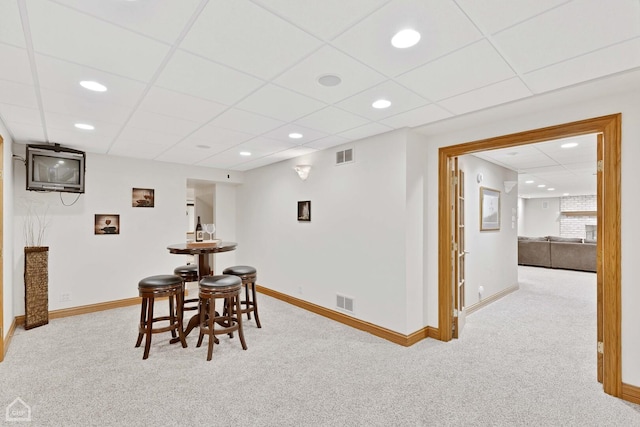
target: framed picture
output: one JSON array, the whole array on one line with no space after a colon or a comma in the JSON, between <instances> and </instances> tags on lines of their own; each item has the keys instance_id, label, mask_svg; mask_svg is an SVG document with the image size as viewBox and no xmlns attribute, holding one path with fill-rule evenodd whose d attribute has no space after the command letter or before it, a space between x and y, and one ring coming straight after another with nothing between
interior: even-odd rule
<instances>
[{"instance_id":1,"label":"framed picture","mask_svg":"<svg viewBox=\"0 0 640 427\"><path fill-rule=\"evenodd\" d=\"M299 201L298 204L297 211L297 215L298 221L310 221L311 219L311 202L309 201Z\"/></svg>"},{"instance_id":2,"label":"framed picture","mask_svg":"<svg viewBox=\"0 0 640 427\"><path fill-rule=\"evenodd\" d=\"M132 188L132 207L154 207L154 189Z\"/></svg>"},{"instance_id":3,"label":"framed picture","mask_svg":"<svg viewBox=\"0 0 640 427\"><path fill-rule=\"evenodd\" d=\"M111 234L120 234L120 227L119 223L120 215L118 214L95 214L94 234L98 235Z\"/></svg>"},{"instance_id":4,"label":"framed picture","mask_svg":"<svg viewBox=\"0 0 640 427\"><path fill-rule=\"evenodd\" d=\"M500 191L484 187L480 187L480 231L500 230Z\"/></svg>"}]
</instances>

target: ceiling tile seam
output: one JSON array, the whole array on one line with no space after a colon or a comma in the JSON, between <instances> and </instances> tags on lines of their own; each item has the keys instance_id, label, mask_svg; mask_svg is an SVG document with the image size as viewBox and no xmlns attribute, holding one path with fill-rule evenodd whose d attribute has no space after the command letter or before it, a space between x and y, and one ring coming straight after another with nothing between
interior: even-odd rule
<instances>
[{"instance_id":1,"label":"ceiling tile seam","mask_svg":"<svg viewBox=\"0 0 640 427\"><path fill-rule=\"evenodd\" d=\"M332 37L330 41L332 42L339 38L354 27L360 24L370 17L389 5L396 0L388 0L382 4L360 19L354 22L347 27L336 35Z\"/></svg>"},{"instance_id":2,"label":"ceiling tile seam","mask_svg":"<svg viewBox=\"0 0 640 427\"><path fill-rule=\"evenodd\" d=\"M572 2L577 0L567 0L566 2L560 3L549 8L541 11L537 13L526 18L511 24L491 34L493 37L503 32L513 28L526 22L548 13L553 10L561 8Z\"/></svg>"},{"instance_id":3,"label":"ceiling tile seam","mask_svg":"<svg viewBox=\"0 0 640 427\"><path fill-rule=\"evenodd\" d=\"M449 100L456 97L472 93L479 90L484 89L497 84L503 83L518 77L517 74L509 77L496 81L462 92L434 101L434 103L438 104L441 108L445 108L438 103ZM507 101L510 102L517 100ZM473 110L476 111L478 110Z\"/></svg>"},{"instance_id":4,"label":"ceiling tile seam","mask_svg":"<svg viewBox=\"0 0 640 427\"><path fill-rule=\"evenodd\" d=\"M107 155L111 150L118 139L142 103L172 57L178 48L179 45L190 30L193 25L206 5L209 0L202 0L176 39L172 45L171 43L169 50L165 55L158 67L150 79L138 100L133 106L130 114L124 121L121 127L115 135L112 141L108 146L106 151Z\"/></svg>"},{"instance_id":5,"label":"ceiling tile seam","mask_svg":"<svg viewBox=\"0 0 640 427\"><path fill-rule=\"evenodd\" d=\"M73 11L91 18L113 26L130 33L167 46L172 45L166 41L158 39L154 37L144 33L123 26L116 22L108 20L100 16L92 14L83 10L74 7L56 0L48 0L62 7ZM195 10L197 11L201 8L202 2ZM200 0L206 4L207 0Z\"/></svg>"},{"instance_id":6,"label":"ceiling tile seam","mask_svg":"<svg viewBox=\"0 0 640 427\"><path fill-rule=\"evenodd\" d=\"M640 35L632 37L618 41L586 52L563 59L563 60L548 64L541 67L523 72L522 75L526 78L527 75L567 62L576 59L613 47L617 45L623 44L636 39L640 40ZM576 82L576 84L583 83L581 82ZM623 71L631 71L627 69Z\"/></svg>"},{"instance_id":7,"label":"ceiling tile seam","mask_svg":"<svg viewBox=\"0 0 640 427\"><path fill-rule=\"evenodd\" d=\"M422 67L430 64L434 62L445 58L469 47L477 43L479 43L485 40L485 37L481 36L476 39L470 42L460 46L431 59L424 62L416 65L407 70L401 72L390 77L393 78L399 78L416 70Z\"/></svg>"},{"instance_id":8,"label":"ceiling tile seam","mask_svg":"<svg viewBox=\"0 0 640 427\"><path fill-rule=\"evenodd\" d=\"M26 0L19 0L18 5L24 37L25 38L26 50L29 60L32 78L34 83L33 88L35 92L36 100L39 110L44 140L49 142L44 106L41 93L39 79L35 59L35 55L33 47L33 42L31 34L28 13L26 5Z\"/></svg>"},{"instance_id":9,"label":"ceiling tile seam","mask_svg":"<svg viewBox=\"0 0 640 427\"><path fill-rule=\"evenodd\" d=\"M271 153L254 159L246 160L248 161L237 163L230 167L232 168L238 167L245 164L246 164L250 162L257 162L258 160L266 158L288 150L296 147L289 147L291 148L287 148L277 151ZM290 160L288 159L283 159L282 161L286 160Z\"/></svg>"},{"instance_id":10,"label":"ceiling tile seam","mask_svg":"<svg viewBox=\"0 0 640 427\"><path fill-rule=\"evenodd\" d=\"M272 15L303 32L315 39L321 42L324 42L324 40L316 35L312 33L307 29L290 20L276 11L272 9L261 3L257 3L253 0L249 0L253 5L257 7L262 9Z\"/></svg>"}]
</instances>

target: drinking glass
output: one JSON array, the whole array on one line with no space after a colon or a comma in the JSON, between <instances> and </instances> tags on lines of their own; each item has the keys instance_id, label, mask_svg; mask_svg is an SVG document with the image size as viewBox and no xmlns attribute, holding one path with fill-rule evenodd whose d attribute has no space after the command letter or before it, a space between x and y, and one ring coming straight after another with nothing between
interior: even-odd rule
<instances>
[{"instance_id":1,"label":"drinking glass","mask_svg":"<svg viewBox=\"0 0 640 427\"><path fill-rule=\"evenodd\" d=\"M209 240L213 240L212 237L215 232L215 225L213 224L203 224L203 231L208 234L209 234Z\"/></svg>"}]
</instances>

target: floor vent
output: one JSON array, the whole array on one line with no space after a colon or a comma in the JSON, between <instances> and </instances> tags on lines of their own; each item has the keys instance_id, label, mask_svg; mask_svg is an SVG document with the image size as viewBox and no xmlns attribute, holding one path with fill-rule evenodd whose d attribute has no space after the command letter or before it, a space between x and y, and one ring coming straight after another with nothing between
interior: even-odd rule
<instances>
[{"instance_id":1,"label":"floor vent","mask_svg":"<svg viewBox=\"0 0 640 427\"><path fill-rule=\"evenodd\" d=\"M336 164L338 165L347 163L351 163L354 161L353 150L354 149L347 149L340 151L336 152Z\"/></svg>"},{"instance_id":2,"label":"floor vent","mask_svg":"<svg viewBox=\"0 0 640 427\"><path fill-rule=\"evenodd\" d=\"M354 302L353 298L347 297L343 295L337 294L337 307L340 309L353 313L354 311Z\"/></svg>"}]
</instances>

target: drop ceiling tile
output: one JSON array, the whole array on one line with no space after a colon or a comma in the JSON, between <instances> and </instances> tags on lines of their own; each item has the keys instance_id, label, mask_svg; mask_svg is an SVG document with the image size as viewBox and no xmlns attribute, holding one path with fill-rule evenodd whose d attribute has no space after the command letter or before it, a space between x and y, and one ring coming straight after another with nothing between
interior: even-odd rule
<instances>
[{"instance_id":1,"label":"drop ceiling tile","mask_svg":"<svg viewBox=\"0 0 640 427\"><path fill-rule=\"evenodd\" d=\"M267 132L283 125L285 122L268 117L241 110L232 107L214 119L211 123L214 126L242 132L250 134L257 135Z\"/></svg>"},{"instance_id":2,"label":"drop ceiling tile","mask_svg":"<svg viewBox=\"0 0 640 427\"><path fill-rule=\"evenodd\" d=\"M11 64L11 66L4 66L0 67L0 79L25 84L33 84L31 69L26 49L24 49L4 44L0 44L0 57L4 64Z\"/></svg>"},{"instance_id":3,"label":"drop ceiling tile","mask_svg":"<svg viewBox=\"0 0 640 427\"><path fill-rule=\"evenodd\" d=\"M388 0L324 0L320 2L308 2L285 0L255 0L255 2L312 33L325 40L329 40L345 30L351 27L379 7L388 2Z\"/></svg>"},{"instance_id":4,"label":"drop ceiling tile","mask_svg":"<svg viewBox=\"0 0 640 427\"><path fill-rule=\"evenodd\" d=\"M209 124L199 129L188 137L193 138L203 141L207 141L212 144L219 144L223 143L228 144L235 145L248 140L254 137L254 135L242 132L221 128Z\"/></svg>"},{"instance_id":5,"label":"drop ceiling tile","mask_svg":"<svg viewBox=\"0 0 640 427\"><path fill-rule=\"evenodd\" d=\"M217 116L229 107L225 105L221 104L215 102L154 86L148 92L139 106L139 110L172 116L181 119L193 121L202 124Z\"/></svg>"},{"instance_id":6,"label":"drop ceiling tile","mask_svg":"<svg viewBox=\"0 0 640 427\"><path fill-rule=\"evenodd\" d=\"M115 138L120 129L120 125L110 122L98 120L87 120L84 122L95 126L95 129L90 131L75 128L74 124L81 121L79 117L71 114L57 113L49 111L45 111L45 119L47 130L50 135L53 130L65 131L76 135L105 138Z\"/></svg>"},{"instance_id":7,"label":"drop ceiling tile","mask_svg":"<svg viewBox=\"0 0 640 427\"><path fill-rule=\"evenodd\" d=\"M17 123L32 126L42 126L41 116L39 110L34 108L29 108L7 104L0 103L0 116L4 122Z\"/></svg>"},{"instance_id":8,"label":"drop ceiling tile","mask_svg":"<svg viewBox=\"0 0 640 427\"><path fill-rule=\"evenodd\" d=\"M567 2L569 0L546 0L526 1L500 0L457 0L456 2L464 11L485 34L492 34L508 27L526 20L545 11Z\"/></svg>"},{"instance_id":9,"label":"drop ceiling tile","mask_svg":"<svg viewBox=\"0 0 640 427\"><path fill-rule=\"evenodd\" d=\"M343 109L367 118L373 121L379 120L426 105L430 102L413 92L390 80L388 80L376 86L375 86L336 104L336 106ZM382 109L377 109L372 107L372 103L380 99L390 100L391 104L388 108Z\"/></svg>"},{"instance_id":10,"label":"drop ceiling tile","mask_svg":"<svg viewBox=\"0 0 640 427\"><path fill-rule=\"evenodd\" d=\"M122 141L126 141L129 144L138 143L142 144L151 143L166 148L174 145L180 141L182 137L175 135L147 129L135 128L127 125L118 136L117 140L114 144L114 146L121 146Z\"/></svg>"},{"instance_id":11,"label":"drop ceiling tile","mask_svg":"<svg viewBox=\"0 0 640 427\"><path fill-rule=\"evenodd\" d=\"M256 155L263 156L272 154L278 152L296 147L297 144L285 141L281 141L259 136L244 142L236 147L240 151L246 150L252 152L254 158Z\"/></svg>"},{"instance_id":12,"label":"drop ceiling tile","mask_svg":"<svg viewBox=\"0 0 640 427\"><path fill-rule=\"evenodd\" d=\"M371 123L340 133L340 136L353 140L360 139L371 136L384 133L385 133L394 129L378 123Z\"/></svg>"},{"instance_id":13,"label":"drop ceiling tile","mask_svg":"<svg viewBox=\"0 0 640 427\"><path fill-rule=\"evenodd\" d=\"M593 52L525 74L523 78L535 93L540 93L579 83L629 69L640 67L640 37Z\"/></svg>"},{"instance_id":14,"label":"drop ceiling tile","mask_svg":"<svg viewBox=\"0 0 640 427\"><path fill-rule=\"evenodd\" d=\"M488 41L483 40L402 75L396 79L408 88L431 100L436 101L447 98L492 84L514 76L514 72Z\"/></svg>"},{"instance_id":15,"label":"drop ceiling tile","mask_svg":"<svg viewBox=\"0 0 640 427\"><path fill-rule=\"evenodd\" d=\"M143 94L146 88L146 84L89 67L50 57L36 54L35 57L38 74L39 87L83 98L92 103L106 103L123 105L131 108L135 106ZM108 87L106 92L97 92L84 89L79 83L84 80L96 81Z\"/></svg>"},{"instance_id":16,"label":"drop ceiling tile","mask_svg":"<svg viewBox=\"0 0 640 427\"><path fill-rule=\"evenodd\" d=\"M190 152L193 151L198 152L200 156L200 160L204 159L227 150L242 143L232 138L219 138L215 140L211 139L204 139L192 136L189 136L171 147L171 150L185 150Z\"/></svg>"},{"instance_id":17,"label":"drop ceiling tile","mask_svg":"<svg viewBox=\"0 0 640 427\"><path fill-rule=\"evenodd\" d=\"M414 127L444 119L452 116L451 113L434 104L430 104L386 118L380 121L383 124L395 128L410 127Z\"/></svg>"},{"instance_id":18,"label":"drop ceiling tile","mask_svg":"<svg viewBox=\"0 0 640 427\"><path fill-rule=\"evenodd\" d=\"M20 83L12 82L5 80L0 80L0 93L2 97L0 100L4 103L24 107L38 109L38 105L35 93L35 90L33 86Z\"/></svg>"},{"instance_id":19,"label":"drop ceiling tile","mask_svg":"<svg viewBox=\"0 0 640 427\"><path fill-rule=\"evenodd\" d=\"M169 50L169 46L82 13L54 3L40 1L38 2L27 2L32 39L35 52L44 54L143 81L149 81ZM91 42L87 44L87 37L82 35L90 35Z\"/></svg>"},{"instance_id":20,"label":"drop ceiling tile","mask_svg":"<svg viewBox=\"0 0 640 427\"><path fill-rule=\"evenodd\" d=\"M0 43L5 43L24 48L26 47L20 15L17 1L0 1Z\"/></svg>"},{"instance_id":21,"label":"drop ceiling tile","mask_svg":"<svg viewBox=\"0 0 640 427\"><path fill-rule=\"evenodd\" d=\"M182 144L179 144L166 150L154 158L154 160L185 164L195 164L203 159L212 155L211 150L207 150L195 147L196 148L190 148L182 146Z\"/></svg>"},{"instance_id":22,"label":"drop ceiling tile","mask_svg":"<svg viewBox=\"0 0 640 427\"><path fill-rule=\"evenodd\" d=\"M10 129L12 134L13 134L14 142L21 143L33 143L35 142L40 143L46 140L44 135L42 126L29 125L19 122L13 122L8 120L4 122L6 126Z\"/></svg>"},{"instance_id":23,"label":"drop ceiling tile","mask_svg":"<svg viewBox=\"0 0 640 427\"><path fill-rule=\"evenodd\" d=\"M62 115L49 113L44 116L47 124L47 130L48 142L55 143L59 143L64 146L91 152L105 153L118 131L118 128L108 123L97 122L95 131L87 131L75 129L72 124L69 127L69 117Z\"/></svg>"},{"instance_id":24,"label":"drop ceiling tile","mask_svg":"<svg viewBox=\"0 0 640 427\"><path fill-rule=\"evenodd\" d=\"M191 17L197 9L200 0L180 0L129 1L79 0L57 0L57 2L68 6L117 25L168 43L174 43Z\"/></svg>"},{"instance_id":25,"label":"drop ceiling tile","mask_svg":"<svg viewBox=\"0 0 640 427\"><path fill-rule=\"evenodd\" d=\"M312 148L319 150L323 150L332 147L347 143L350 139L335 135L330 136L313 141L304 146Z\"/></svg>"},{"instance_id":26,"label":"drop ceiling tile","mask_svg":"<svg viewBox=\"0 0 640 427\"><path fill-rule=\"evenodd\" d=\"M305 96L277 86L270 84L261 88L237 104L238 108L260 114L261 113L265 114L273 118L287 122L292 121L322 108L326 105L321 102Z\"/></svg>"},{"instance_id":27,"label":"drop ceiling tile","mask_svg":"<svg viewBox=\"0 0 640 427\"><path fill-rule=\"evenodd\" d=\"M464 114L468 112L475 111L527 97L532 95L531 91L525 85L520 78L516 77L497 83L440 101L437 104L456 114Z\"/></svg>"},{"instance_id":28,"label":"drop ceiling tile","mask_svg":"<svg viewBox=\"0 0 640 427\"><path fill-rule=\"evenodd\" d=\"M613 8L610 3L597 0L572 1L495 35L494 40L500 50L519 73L525 73L593 51L640 35L640 1L618 1Z\"/></svg>"},{"instance_id":29,"label":"drop ceiling tile","mask_svg":"<svg viewBox=\"0 0 640 427\"><path fill-rule=\"evenodd\" d=\"M243 98L263 84L261 80L233 70L189 53L177 50L174 54L156 81L156 85L165 88L227 105L231 105Z\"/></svg>"},{"instance_id":30,"label":"drop ceiling tile","mask_svg":"<svg viewBox=\"0 0 640 427\"><path fill-rule=\"evenodd\" d=\"M388 76L395 76L475 41L481 37L480 32L453 2L436 0L403 0L389 3L336 38L332 44L339 49ZM421 40L417 45L406 49L396 49L391 44L391 39L396 32L406 28L413 28L421 33Z\"/></svg>"},{"instance_id":31,"label":"drop ceiling tile","mask_svg":"<svg viewBox=\"0 0 640 427\"><path fill-rule=\"evenodd\" d=\"M323 47L278 77L275 82L280 85L314 98L330 103L334 103L345 98L377 84L385 80L384 76L332 47L327 45ZM343 81L338 85L329 87L321 85L317 79L324 75L336 75Z\"/></svg>"},{"instance_id":32,"label":"drop ceiling tile","mask_svg":"<svg viewBox=\"0 0 640 427\"><path fill-rule=\"evenodd\" d=\"M163 132L169 134L177 136L182 138L193 132L201 126L198 122L170 116L139 110L137 110L130 119L127 124L128 127L145 129Z\"/></svg>"},{"instance_id":33,"label":"drop ceiling tile","mask_svg":"<svg viewBox=\"0 0 640 427\"><path fill-rule=\"evenodd\" d=\"M286 142L298 145L302 145L315 140L328 136L327 133L322 132L306 127L294 123L290 123L262 135L263 137ZM299 133L303 135L302 138L296 139L289 138L289 133Z\"/></svg>"},{"instance_id":34,"label":"drop ceiling tile","mask_svg":"<svg viewBox=\"0 0 640 427\"><path fill-rule=\"evenodd\" d=\"M334 134L367 124L369 121L362 117L332 106L330 106L297 120L296 123L330 134Z\"/></svg>"},{"instance_id":35,"label":"drop ceiling tile","mask_svg":"<svg viewBox=\"0 0 640 427\"><path fill-rule=\"evenodd\" d=\"M322 44L319 40L279 17L251 2L243 1L212 0L207 5L181 43L181 48L204 56L233 68L243 70L253 75L266 79L272 78L307 55L309 51L317 48Z\"/></svg>"},{"instance_id":36,"label":"drop ceiling tile","mask_svg":"<svg viewBox=\"0 0 640 427\"><path fill-rule=\"evenodd\" d=\"M95 97L86 94L84 97L64 94L48 89L41 89L42 104L46 112L62 114L73 116L77 120L81 122L92 121L101 121L113 123L120 123L127 119L131 113L132 109L120 105L103 102L95 102Z\"/></svg>"},{"instance_id":37,"label":"drop ceiling tile","mask_svg":"<svg viewBox=\"0 0 640 427\"><path fill-rule=\"evenodd\" d=\"M282 161L307 155L317 151L317 150L307 147L299 146L297 147L281 151L277 153L234 166L232 170L245 171L264 166ZM292 175L296 176L295 172L292 169Z\"/></svg>"},{"instance_id":38,"label":"drop ceiling tile","mask_svg":"<svg viewBox=\"0 0 640 427\"><path fill-rule=\"evenodd\" d=\"M136 140L130 140L123 138L119 138L108 151L108 155L147 159L154 159L167 150L165 145L157 142L157 140L142 141Z\"/></svg>"}]
</instances>

